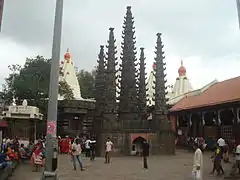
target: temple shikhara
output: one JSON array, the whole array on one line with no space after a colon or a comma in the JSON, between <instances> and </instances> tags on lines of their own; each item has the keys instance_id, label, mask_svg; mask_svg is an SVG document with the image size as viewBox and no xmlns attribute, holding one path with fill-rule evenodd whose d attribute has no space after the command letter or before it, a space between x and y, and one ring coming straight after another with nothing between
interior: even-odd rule
<instances>
[{"instance_id":1,"label":"temple shikhara","mask_svg":"<svg viewBox=\"0 0 240 180\"><path fill-rule=\"evenodd\" d=\"M59 81L66 81L66 82L70 87L72 91L74 99L78 100L82 100L80 88L78 80L76 75L76 71L73 65L73 63L71 55L69 51L69 49L67 49L67 51L65 55L64 56L64 61L61 61L60 70L60 74ZM63 100L64 98L60 96L59 95L59 100Z\"/></svg>"},{"instance_id":2,"label":"temple shikhara","mask_svg":"<svg viewBox=\"0 0 240 180\"><path fill-rule=\"evenodd\" d=\"M170 87L172 89L167 93L166 98L168 99L167 104L172 105L173 105L179 101L183 96L185 94L189 92L193 91L192 85L191 84L188 78L186 73L186 69L183 64L183 60L181 60L181 65L178 70L178 72L179 76L176 79L174 86ZM155 70L156 66L157 65L153 64L152 69L149 76L147 85L148 93L147 91L149 102L148 100L148 105L150 106L155 105L154 96L154 89L155 83L154 85L155 79Z\"/></svg>"}]
</instances>

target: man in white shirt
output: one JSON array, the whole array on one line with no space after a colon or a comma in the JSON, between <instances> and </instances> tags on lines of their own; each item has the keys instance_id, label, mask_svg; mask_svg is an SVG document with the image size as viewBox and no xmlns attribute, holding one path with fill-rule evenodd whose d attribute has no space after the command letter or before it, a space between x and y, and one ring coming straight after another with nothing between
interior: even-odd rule
<instances>
[{"instance_id":1,"label":"man in white shirt","mask_svg":"<svg viewBox=\"0 0 240 180\"><path fill-rule=\"evenodd\" d=\"M193 143L195 144L193 146L195 150L194 157L193 162L194 160L193 166L193 170L192 170L194 178L198 180L203 180L203 157L202 152L199 147L197 143Z\"/></svg>"},{"instance_id":2,"label":"man in white shirt","mask_svg":"<svg viewBox=\"0 0 240 180\"><path fill-rule=\"evenodd\" d=\"M91 140L88 138L85 142L86 156L86 157L90 157L90 146Z\"/></svg>"},{"instance_id":3,"label":"man in white shirt","mask_svg":"<svg viewBox=\"0 0 240 180\"><path fill-rule=\"evenodd\" d=\"M105 146L105 163L109 164L110 162L110 156L113 149L113 144L110 139L111 138L107 138L107 140Z\"/></svg>"}]
</instances>

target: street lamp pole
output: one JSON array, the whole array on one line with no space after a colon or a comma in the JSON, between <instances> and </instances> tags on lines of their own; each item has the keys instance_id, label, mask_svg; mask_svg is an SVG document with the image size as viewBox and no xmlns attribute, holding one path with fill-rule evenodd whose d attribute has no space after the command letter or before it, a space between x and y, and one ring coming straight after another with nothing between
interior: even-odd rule
<instances>
[{"instance_id":1,"label":"street lamp pole","mask_svg":"<svg viewBox=\"0 0 240 180\"><path fill-rule=\"evenodd\" d=\"M45 167L44 171L42 175L42 180L56 180L58 179L57 168L57 163L58 144L56 135L57 125L57 118L58 100L58 96L59 74L59 64L61 45L62 27L63 5L63 0L57 0L56 3L55 17L54 26L53 42L52 49L51 72L50 73L49 96L48 106L47 127L47 133L46 152L46 156Z\"/></svg>"},{"instance_id":2,"label":"street lamp pole","mask_svg":"<svg viewBox=\"0 0 240 180\"><path fill-rule=\"evenodd\" d=\"M238 19L239 25L239 29L240 27L240 0L236 0L237 6Z\"/></svg>"}]
</instances>

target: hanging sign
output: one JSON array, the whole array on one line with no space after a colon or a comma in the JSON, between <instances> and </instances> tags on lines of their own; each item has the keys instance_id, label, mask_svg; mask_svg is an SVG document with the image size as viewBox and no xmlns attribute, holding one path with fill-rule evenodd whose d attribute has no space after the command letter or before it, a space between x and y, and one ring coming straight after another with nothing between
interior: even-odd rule
<instances>
[{"instance_id":1,"label":"hanging sign","mask_svg":"<svg viewBox=\"0 0 240 180\"><path fill-rule=\"evenodd\" d=\"M51 122L47 122L47 134L52 136L56 136L56 121L49 121Z\"/></svg>"}]
</instances>

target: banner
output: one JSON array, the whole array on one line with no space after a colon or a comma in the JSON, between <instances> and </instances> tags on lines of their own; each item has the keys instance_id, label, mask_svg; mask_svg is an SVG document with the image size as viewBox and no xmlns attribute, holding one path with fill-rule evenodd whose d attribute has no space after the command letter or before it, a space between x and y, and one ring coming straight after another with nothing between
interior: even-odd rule
<instances>
[{"instance_id":1,"label":"banner","mask_svg":"<svg viewBox=\"0 0 240 180\"><path fill-rule=\"evenodd\" d=\"M2 21L3 14L4 4L4 0L0 0L0 31L1 33Z\"/></svg>"}]
</instances>

